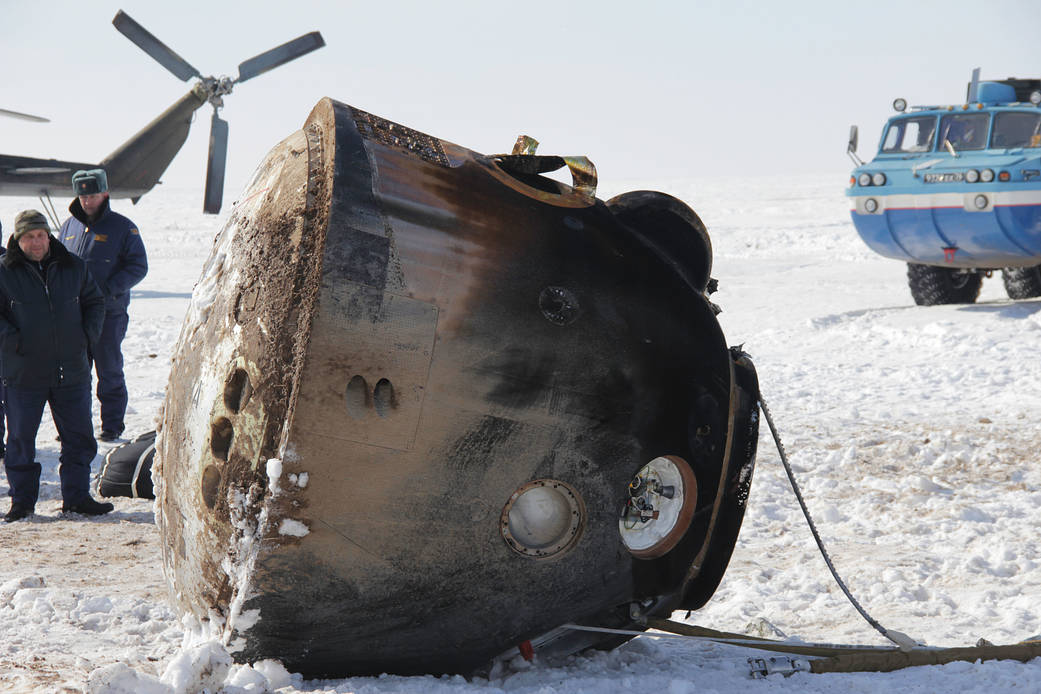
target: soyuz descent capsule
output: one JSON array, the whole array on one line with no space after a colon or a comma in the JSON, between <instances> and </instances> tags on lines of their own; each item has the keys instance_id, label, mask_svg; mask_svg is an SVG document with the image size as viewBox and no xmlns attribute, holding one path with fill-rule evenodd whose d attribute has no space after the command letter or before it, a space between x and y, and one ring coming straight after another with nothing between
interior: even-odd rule
<instances>
[{"instance_id":1,"label":"soyuz descent capsule","mask_svg":"<svg viewBox=\"0 0 1041 694\"><path fill-rule=\"evenodd\" d=\"M756 375L748 356L727 347L710 300L711 245L703 224L685 204L663 193L640 191L598 201L595 170L585 158L539 156L523 137L510 155L485 156L325 98L314 108L302 129L272 148L215 243L196 288L176 348L159 433L155 474L164 569L180 609L219 628L237 661L275 658L306 676L472 672L519 645L548 654L617 645L631 636L570 629L568 624L640 631L644 618L704 606L722 578L737 537L752 477L758 428ZM565 165L572 171L573 186L541 175Z\"/></svg>"}]
</instances>

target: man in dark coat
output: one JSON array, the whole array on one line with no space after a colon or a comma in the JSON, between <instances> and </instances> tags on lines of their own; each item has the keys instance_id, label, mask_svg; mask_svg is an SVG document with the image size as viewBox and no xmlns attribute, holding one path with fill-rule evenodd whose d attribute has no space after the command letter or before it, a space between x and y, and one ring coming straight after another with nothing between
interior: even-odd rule
<instances>
[{"instance_id":1,"label":"man in dark coat","mask_svg":"<svg viewBox=\"0 0 1041 694\"><path fill-rule=\"evenodd\" d=\"M2 380L0 380L0 459L4 458L6 454L5 444L6 432L4 408L4 399ZM0 257L2 257L7 250L0 244ZM0 239L2 239L2 223L0 223Z\"/></svg>"},{"instance_id":2,"label":"man in dark coat","mask_svg":"<svg viewBox=\"0 0 1041 694\"><path fill-rule=\"evenodd\" d=\"M107 176L103 169L76 171L72 178L74 193L78 196L69 206L71 217L62 224L59 238L66 248L85 261L105 298L105 320L101 338L92 348L91 354L98 378L97 393L101 408L101 430L98 439L108 442L117 440L124 430L124 419L128 398L123 369L122 342L127 332L130 289L144 278L148 270L145 248L137 228L130 220L110 209Z\"/></svg>"},{"instance_id":3,"label":"man in dark coat","mask_svg":"<svg viewBox=\"0 0 1041 694\"><path fill-rule=\"evenodd\" d=\"M45 403L49 404L61 441L60 470L63 511L99 515L113 510L112 504L96 502L89 494L91 466L97 451L91 419L89 344L99 339L104 319L104 299L85 264L50 235L46 217L35 209L20 212L0 265L0 372L6 391L8 442L5 467L13 505L3 519L8 522L31 516L39 495L40 464L35 461L35 443Z\"/></svg>"}]
</instances>

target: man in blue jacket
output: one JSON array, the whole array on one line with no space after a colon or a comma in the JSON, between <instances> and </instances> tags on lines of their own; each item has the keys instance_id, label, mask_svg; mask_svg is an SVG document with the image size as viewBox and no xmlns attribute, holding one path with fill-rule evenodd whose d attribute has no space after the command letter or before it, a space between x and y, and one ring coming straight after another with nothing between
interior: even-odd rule
<instances>
[{"instance_id":1,"label":"man in blue jacket","mask_svg":"<svg viewBox=\"0 0 1041 694\"><path fill-rule=\"evenodd\" d=\"M109 442L117 440L124 430L124 419L128 398L123 369L122 342L127 332L130 289L144 278L148 270L145 248L137 228L130 220L110 209L107 176L103 169L77 171L72 178L74 193L78 196L69 206L71 217L62 224L59 238L66 248L84 260L105 298L105 320L101 337L90 353L98 376L97 395L101 408L101 430L99 440Z\"/></svg>"},{"instance_id":2,"label":"man in blue jacket","mask_svg":"<svg viewBox=\"0 0 1041 694\"><path fill-rule=\"evenodd\" d=\"M40 464L35 461L35 443L45 403L49 405L62 442L59 469L64 511L98 516L113 510L112 504L96 502L89 494L91 466L97 451L91 420L90 367L87 347L100 337L105 311L105 301L85 264L50 235L46 217L34 209L19 213L5 254L0 261L0 376L6 389L8 445L4 461L12 504L3 521L16 521L32 515L39 495Z\"/></svg>"}]
</instances>

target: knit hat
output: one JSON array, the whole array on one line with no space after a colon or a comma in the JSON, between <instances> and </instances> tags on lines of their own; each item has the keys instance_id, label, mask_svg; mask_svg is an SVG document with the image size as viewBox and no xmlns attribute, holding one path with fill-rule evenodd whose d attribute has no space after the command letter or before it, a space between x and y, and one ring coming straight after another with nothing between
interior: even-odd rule
<instances>
[{"instance_id":1,"label":"knit hat","mask_svg":"<svg viewBox=\"0 0 1041 694\"><path fill-rule=\"evenodd\" d=\"M76 171L72 177L72 181L73 191L76 196L100 193L108 192L107 176L105 170L100 169L82 170Z\"/></svg>"},{"instance_id":2,"label":"knit hat","mask_svg":"<svg viewBox=\"0 0 1041 694\"><path fill-rule=\"evenodd\" d=\"M50 233L49 225L46 217L40 212L36 210L24 210L17 215L15 221L15 229L12 236L17 241L21 236L30 231L37 229L42 229Z\"/></svg>"}]
</instances>

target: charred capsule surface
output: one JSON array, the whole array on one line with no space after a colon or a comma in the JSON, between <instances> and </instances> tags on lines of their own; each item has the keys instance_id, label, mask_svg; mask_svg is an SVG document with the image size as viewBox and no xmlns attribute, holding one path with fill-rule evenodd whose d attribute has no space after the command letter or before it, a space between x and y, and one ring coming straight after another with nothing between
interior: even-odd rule
<instances>
[{"instance_id":1,"label":"charred capsule surface","mask_svg":"<svg viewBox=\"0 0 1041 694\"><path fill-rule=\"evenodd\" d=\"M665 194L643 191L604 202L595 198L595 174L588 160L521 155L485 156L326 98L314 108L304 127L271 150L215 244L183 327L167 392L157 462L159 523L164 541L164 568L183 610L218 626L238 659L277 658L305 676L470 672L504 651L570 622L633 629L640 611L658 613L705 604L723 575L740 526L755 454L755 371L745 354L729 351L705 293L712 261L707 233L691 209ZM587 634L566 641L569 649L617 643L617 635ZM572 186L541 176L557 159L573 170ZM633 489L644 490L635 512ZM640 532L636 551L627 533Z\"/></svg>"}]
</instances>

